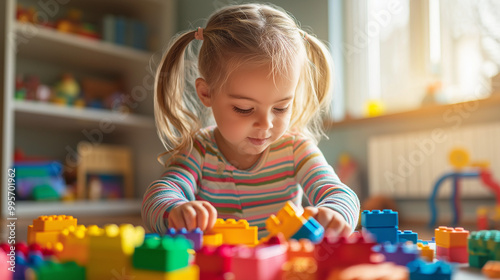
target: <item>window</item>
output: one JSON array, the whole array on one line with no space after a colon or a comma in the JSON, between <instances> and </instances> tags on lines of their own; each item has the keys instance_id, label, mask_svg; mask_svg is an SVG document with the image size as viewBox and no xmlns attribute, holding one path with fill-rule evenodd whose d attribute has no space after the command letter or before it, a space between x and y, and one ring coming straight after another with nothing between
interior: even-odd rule
<instances>
[{"instance_id":1,"label":"window","mask_svg":"<svg viewBox=\"0 0 500 280\"><path fill-rule=\"evenodd\" d=\"M477 1L473 0L356 0L350 1L330 0L331 15L339 16L338 10L343 10L340 29L338 20L331 23L334 58L337 64L340 58L343 72L342 86L337 88L337 93L343 93L335 100L344 104L345 114L354 117L362 117L367 115L367 108L371 105L377 107L383 106L385 112L393 112L414 109L431 102L438 103L452 103L475 99L486 98L500 86L493 82L498 76L500 61L500 1L492 0Z\"/></svg>"}]
</instances>

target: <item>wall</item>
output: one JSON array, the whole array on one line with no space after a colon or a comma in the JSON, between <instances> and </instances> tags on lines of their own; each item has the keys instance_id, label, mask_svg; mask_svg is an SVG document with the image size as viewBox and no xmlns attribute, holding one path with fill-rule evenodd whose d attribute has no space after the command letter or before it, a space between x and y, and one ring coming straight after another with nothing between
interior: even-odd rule
<instances>
[{"instance_id":1,"label":"wall","mask_svg":"<svg viewBox=\"0 0 500 280\"><path fill-rule=\"evenodd\" d=\"M313 1L295 0L276 0L272 1L267 1L264 3L271 3L284 9L290 13L302 24L302 28L315 34L321 39L326 41L328 38L328 0L317 0ZM183 0L178 2L178 24L179 31L183 31L187 29L194 29L198 27L204 27L206 21L211 13L219 8L229 4L254 3L257 1L230 1L216 0L212 1L194 0Z\"/></svg>"}]
</instances>

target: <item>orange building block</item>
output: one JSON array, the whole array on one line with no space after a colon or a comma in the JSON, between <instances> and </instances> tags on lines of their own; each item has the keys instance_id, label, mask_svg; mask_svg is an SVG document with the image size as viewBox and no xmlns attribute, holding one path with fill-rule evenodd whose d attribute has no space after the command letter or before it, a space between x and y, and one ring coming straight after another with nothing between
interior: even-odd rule
<instances>
[{"instance_id":1,"label":"orange building block","mask_svg":"<svg viewBox=\"0 0 500 280\"><path fill-rule=\"evenodd\" d=\"M61 249L56 248L55 254L60 261L74 261L80 265L85 266L87 262L88 258L89 242L89 238L87 234L87 229L84 225L80 225L76 227L70 227L62 230L58 237L59 242L62 245ZM93 226L89 226L89 228L98 228L94 224Z\"/></svg>"},{"instance_id":2,"label":"orange building block","mask_svg":"<svg viewBox=\"0 0 500 280\"><path fill-rule=\"evenodd\" d=\"M347 268L334 269L328 276L327 280L357 280L361 279L366 280L377 280L381 279L402 280L406 280L410 279L408 269L404 266L395 265L394 263L386 262L387 263L373 264L361 264L347 267Z\"/></svg>"},{"instance_id":3,"label":"orange building block","mask_svg":"<svg viewBox=\"0 0 500 280\"><path fill-rule=\"evenodd\" d=\"M258 243L258 230L257 226L249 226L248 221L244 220L226 219L228 220L217 219L215 224L212 229L211 233L218 233L222 234L222 243L230 245L244 245L253 246Z\"/></svg>"},{"instance_id":4,"label":"orange building block","mask_svg":"<svg viewBox=\"0 0 500 280\"><path fill-rule=\"evenodd\" d=\"M490 278L500 278L500 261L494 261L490 260L483 266L482 271L483 274Z\"/></svg>"},{"instance_id":5,"label":"orange building block","mask_svg":"<svg viewBox=\"0 0 500 280\"><path fill-rule=\"evenodd\" d=\"M317 267L316 261L312 258L296 257L291 260L287 261L282 267L282 279L290 279L311 280L315 280L317 279L316 275Z\"/></svg>"},{"instance_id":6,"label":"orange building block","mask_svg":"<svg viewBox=\"0 0 500 280\"><path fill-rule=\"evenodd\" d=\"M43 231L60 231L70 226L77 226L77 219L73 218L73 216L59 215L52 215L50 216L41 216L33 220L33 229L38 232Z\"/></svg>"},{"instance_id":7,"label":"orange building block","mask_svg":"<svg viewBox=\"0 0 500 280\"><path fill-rule=\"evenodd\" d=\"M42 248L46 248L49 244L53 244L57 243L60 231L46 231L48 232L40 231L35 231L33 227L33 225L29 225L28 228L28 236L27 241L29 245L34 244L39 244Z\"/></svg>"},{"instance_id":8,"label":"orange building block","mask_svg":"<svg viewBox=\"0 0 500 280\"><path fill-rule=\"evenodd\" d=\"M454 228L450 227L441 226L435 229L435 236L436 246L447 248L454 247L466 247L468 243L469 230L468 231L461 227Z\"/></svg>"},{"instance_id":9,"label":"orange building block","mask_svg":"<svg viewBox=\"0 0 500 280\"><path fill-rule=\"evenodd\" d=\"M420 257L429 262L432 262L434 259L434 250L430 248L430 246L429 245L425 245L421 243L417 243L418 249L420 253Z\"/></svg>"},{"instance_id":10,"label":"orange building block","mask_svg":"<svg viewBox=\"0 0 500 280\"><path fill-rule=\"evenodd\" d=\"M283 208L278 211L277 215L271 215L266 221L266 228L270 234L269 236L274 236L278 234L278 233L282 233L285 239L288 240L307 222L306 218L298 214L298 210L292 201L288 201Z\"/></svg>"},{"instance_id":11,"label":"orange building block","mask_svg":"<svg viewBox=\"0 0 500 280\"><path fill-rule=\"evenodd\" d=\"M288 243L288 250L287 252L288 260L291 260L295 258L314 258L314 245L311 241L306 239L302 239L298 241L293 239L291 239Z\"/></svg>"}]
</instances>

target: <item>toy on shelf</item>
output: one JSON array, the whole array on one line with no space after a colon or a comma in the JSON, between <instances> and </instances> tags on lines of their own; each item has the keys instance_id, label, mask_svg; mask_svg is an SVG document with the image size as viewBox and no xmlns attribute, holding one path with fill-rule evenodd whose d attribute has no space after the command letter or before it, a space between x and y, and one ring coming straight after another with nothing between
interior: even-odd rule
<instances>
[{"instance_id":1,"label":"toy on shelf","mask_svg":"<svg viewBox=\"0 0 500 280\"><path fill-rule=\"evenodd\" d=\"M40 83L40 78L36 75L30 75L25 79L23 75L17 75L15 85L15 91L14 95L16 100L35 100L39 101L46 102L50 101L52 97L52 92L50 88L46 85Z\"/></svg>"},{"instance_id":2,"label":"toy on shelf","mask_svg":"<svg viewBox=\"0 0 500 280\"><path fill-rule=\"evenodd\" d=\"M55 103L61 105L72 105L76 102L80 95L80 86L72 74L67 73L63 75L61 81L57 82L54 87L54 95L55 93L54 99Z\"/></svg>"},{"instance_id":3,"label":"toy on shelf","mask_svg":"<svg viewBox=\"0 0 500 280\"><path fill-rule=\"evenodd\" d=\"M130 148L125 146L107 145L103 144L95 145L89 142L82 141L78 144L77 151L79 157L77 171L77 198L82 199L89 198L93 200L106 199L131 198L133 195L133 181L132 154Z\"/></svg>"},{"instance_id":4,"label":"toy on shelf","mask_svg":"<svg viewBox=\"0 0 500 280\"><path fill-rule=\"evenodd\" d=\"M16 170L16 191L18 199L49 200L59 200L65 195L66 187L62 174L62 165L59 161L41 160L34 161L23 157L20 153L16 153L17 157L14 162L14 167Z\"/></svg>"},{"instance_id":5,"label":"toy on shelf","mask_svg":"<svg viewBox=\"0 0 500 280\"><path fill-rule=\"evenodd\" d=\"M460 191L460 180L463 178L476 178L480 179L484 186L491 190L494 194L496 198L496 207L500 209L500 184L494 181L487 162L473 163L469 162L469 154L465 149L457 148L450 152L449 159L450 163L455 170L444 175L439 178L433 187L433 191L429 199L429 203L431 214L431 220L428 227L435 227L437 216L437 210L435 201L439 188L444 181L448 179L452 179L452 195L451 202L453 210L453 218L452 225L457 226L459 223L461 214ZM462 171L466 167L470 167L471 171Z\"/></svg>"}]
</instances>

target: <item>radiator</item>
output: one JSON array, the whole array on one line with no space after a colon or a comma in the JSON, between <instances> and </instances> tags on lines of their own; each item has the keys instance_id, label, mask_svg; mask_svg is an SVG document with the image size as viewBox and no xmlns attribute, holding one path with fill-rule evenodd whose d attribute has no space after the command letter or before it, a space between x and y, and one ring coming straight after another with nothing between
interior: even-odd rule
<instances>
[{"instance_id":1,"label":"radiator","mask_svg":"<svg viewBox=\"0 0 500 280\"><path fill-rule=\"evenodd\" d=\"M370 195L385 195L397 198L428 198L437 180L444 174L453 170L449 162L448 157L451 150L457 147L465 148L469 153L470 161L488 161L495 181L500 182L500 123L485 124L445 129L437 129L400 134L390 134L371 137L368 141L368 163L369 191ZM484 186L479 179L461 179L461 197L478 198L493 197L493 193ZM439 198L447 198L451 196L451 181L445 181L440 187Z\"/></svg>"}]
</instances>

